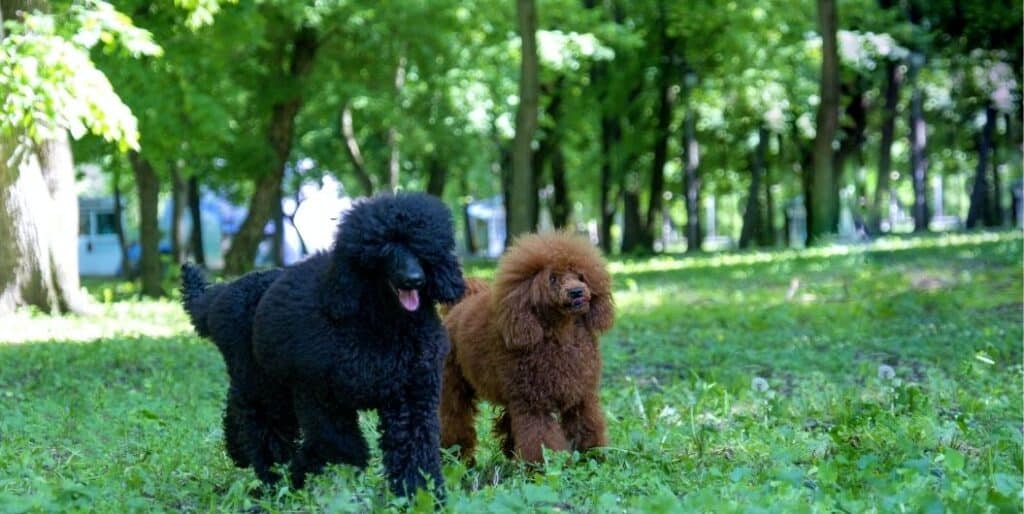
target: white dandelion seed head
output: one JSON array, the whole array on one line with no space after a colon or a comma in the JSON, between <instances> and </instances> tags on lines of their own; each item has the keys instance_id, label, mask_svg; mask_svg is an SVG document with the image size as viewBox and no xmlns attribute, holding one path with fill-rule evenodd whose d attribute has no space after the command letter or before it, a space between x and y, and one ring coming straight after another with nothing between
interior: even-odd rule
<instances>
[{"instance_id":1,"label":"white dandelion seed head","mask_svg":"<svg viewBox=\"0 0 1024 514\"><path fill-rule=\"evenodd\" d=\"M769 390L770 386L767 381L767 380L762 377L757 376L752 379L751 386L752 389L757 392L764 392Z\"/></svg>"},{"instance_id":2,"label":"white dandelion seed head","mask_svg":"<svg viewBox=\"0 0 1024 514\"><path fill-rule=\"evenodd\" d=\"M895 369L890 366L885 364L881 364L878 368L877 373L879 378L883 380L892 380L895 376Z\"/></svg>"}]
</instances>

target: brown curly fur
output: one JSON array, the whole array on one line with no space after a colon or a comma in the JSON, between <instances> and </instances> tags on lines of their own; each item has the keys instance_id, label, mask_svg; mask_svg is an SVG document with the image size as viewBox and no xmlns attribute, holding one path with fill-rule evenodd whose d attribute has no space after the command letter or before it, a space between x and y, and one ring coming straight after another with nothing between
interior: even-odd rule
<instances>
[{"instance_id":1,"label":"brown curly fur","mask_svg":"<svg viewBox=\"0 0 1024 514\"><path fill-rule=\"evenodd\" d=\"M466 296L448 312L444 320L452 345L444 367L440 408L442 447L460 446L460 456L472 462L477 441L473 423L479 398L504 408L495 423L494 432L501 438L503 453L534 463L542 461L542 446L554 450L583 450L606 445L605 423L598 397L601 362L598 335L613 326L614 310L609 277L601 254L588 240L564 232L522 236L500 261L493 288L480 279L468 279ZM574 308L570 292L577 288L576 295L587 300Z\"/></svg>"}]
</instances>

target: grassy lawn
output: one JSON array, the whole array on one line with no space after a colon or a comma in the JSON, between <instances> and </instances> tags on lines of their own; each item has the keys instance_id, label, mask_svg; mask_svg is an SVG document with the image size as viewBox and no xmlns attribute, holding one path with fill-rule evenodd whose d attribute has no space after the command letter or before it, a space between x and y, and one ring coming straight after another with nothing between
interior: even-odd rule
<instances>
[{"instance_id":1,"label":"grassy lawn","mask_svg":"<svg viewBox=\"0 0 1024 514\"><path fill-rule=\"evenodd\" d=\"M834 248L795 253L721 255L612 262L620 318L604 340L605 370L602 392L612 445L597 459L553 460L544 471L533 471L501 458L484 418L479 425L483 445L475 469L446 458L448 509L458 512L1020 512L1022 499L1022 290L1022 239L1015 233L882 241L870 247ZM0 324L0 512L256 511L299 512L428 509L425 497L410 505L387 495L378 454L365 474L338 465L298 492L282 487L258 499L249 493L257 484L251 471L233 468L224 452L219 417L227 383L217 349L194 335L175 301L123 301L125 290L93 283L94 296L106 301L103 317L50 319L26 311ZM467 272L487 276L490 267L474 263ZM369 431L373 414L362 419Z\"/></svg>"}]
</instances>

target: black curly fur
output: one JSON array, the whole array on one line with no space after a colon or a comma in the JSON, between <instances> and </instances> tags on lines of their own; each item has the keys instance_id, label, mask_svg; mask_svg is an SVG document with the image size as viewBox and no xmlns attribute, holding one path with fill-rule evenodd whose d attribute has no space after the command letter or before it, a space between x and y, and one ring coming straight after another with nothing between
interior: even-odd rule
<instances>
[{"instance_id":1,"label":"black curly fur","mask_svg":"<svg viewBox=\"0 0 1024 514\"><path fill-rule=\"evenodd\" d=\"M454 252L451 214L441 201L421 193L378 197L357 203L341 221L333 252L316 255L288 269L250 273L229 284L207 285L197 268L185 266L182 275L183 302L198 333L213 340L224 355L231 381L224 422L227 451L238 466L252 466L260 479L271 484L278 479L270 468L274 463L289 462L293 486L302 487L307 474L319 472L327 463L345 463L365 468L368 458L367 444L358 426L357 410L376 409L379 415L384 463L393 492L409 495L432 479L436 494L441 494L438 405L441 367L449 345L435 308L436 302L453 302L461 296L465 287ZM404 311L386 277L388 257L402 248L416 257L427 277L418 310Z\"/></svg>"}]
</instances>

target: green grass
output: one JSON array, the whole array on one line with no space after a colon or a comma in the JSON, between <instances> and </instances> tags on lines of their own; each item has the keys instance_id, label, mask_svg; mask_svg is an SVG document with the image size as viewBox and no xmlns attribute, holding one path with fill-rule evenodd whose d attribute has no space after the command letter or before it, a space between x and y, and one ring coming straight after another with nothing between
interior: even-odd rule
<instances>
[{"instance_id":1,"label":"green grass","mask_svg":"<svg viewBox=\"0 0 1024 514\"><path fill-rule=\"evenodd\" d=\"M763 253L612 262L619 313L617 325L604 339L605 371L602 392L612 445L597 458L553 459L543 472L500 458L484 418L479 421L484 444L475 469L447 458L448 509L457 512L695 512L1020 512L1022 497L1022 239L1017 233L883 241L870 247L836 247L802 253ZM93 295L110 300L101 317L51 319L26 311L0 323L0 512L210 511L331 512L430 509L424 497L407 504L386 494L378 455L366 474L338 465L297 493L282 487L255 499L253 472L233 468L223 451L219 417L227 380L217 351L190 331L182 311L172 302L126 300L132 290L93 282ZM493 269L474 262L468 273L486 277ZM363 418L369 432L372 414Z\"/></svg>"}]
</instances>

